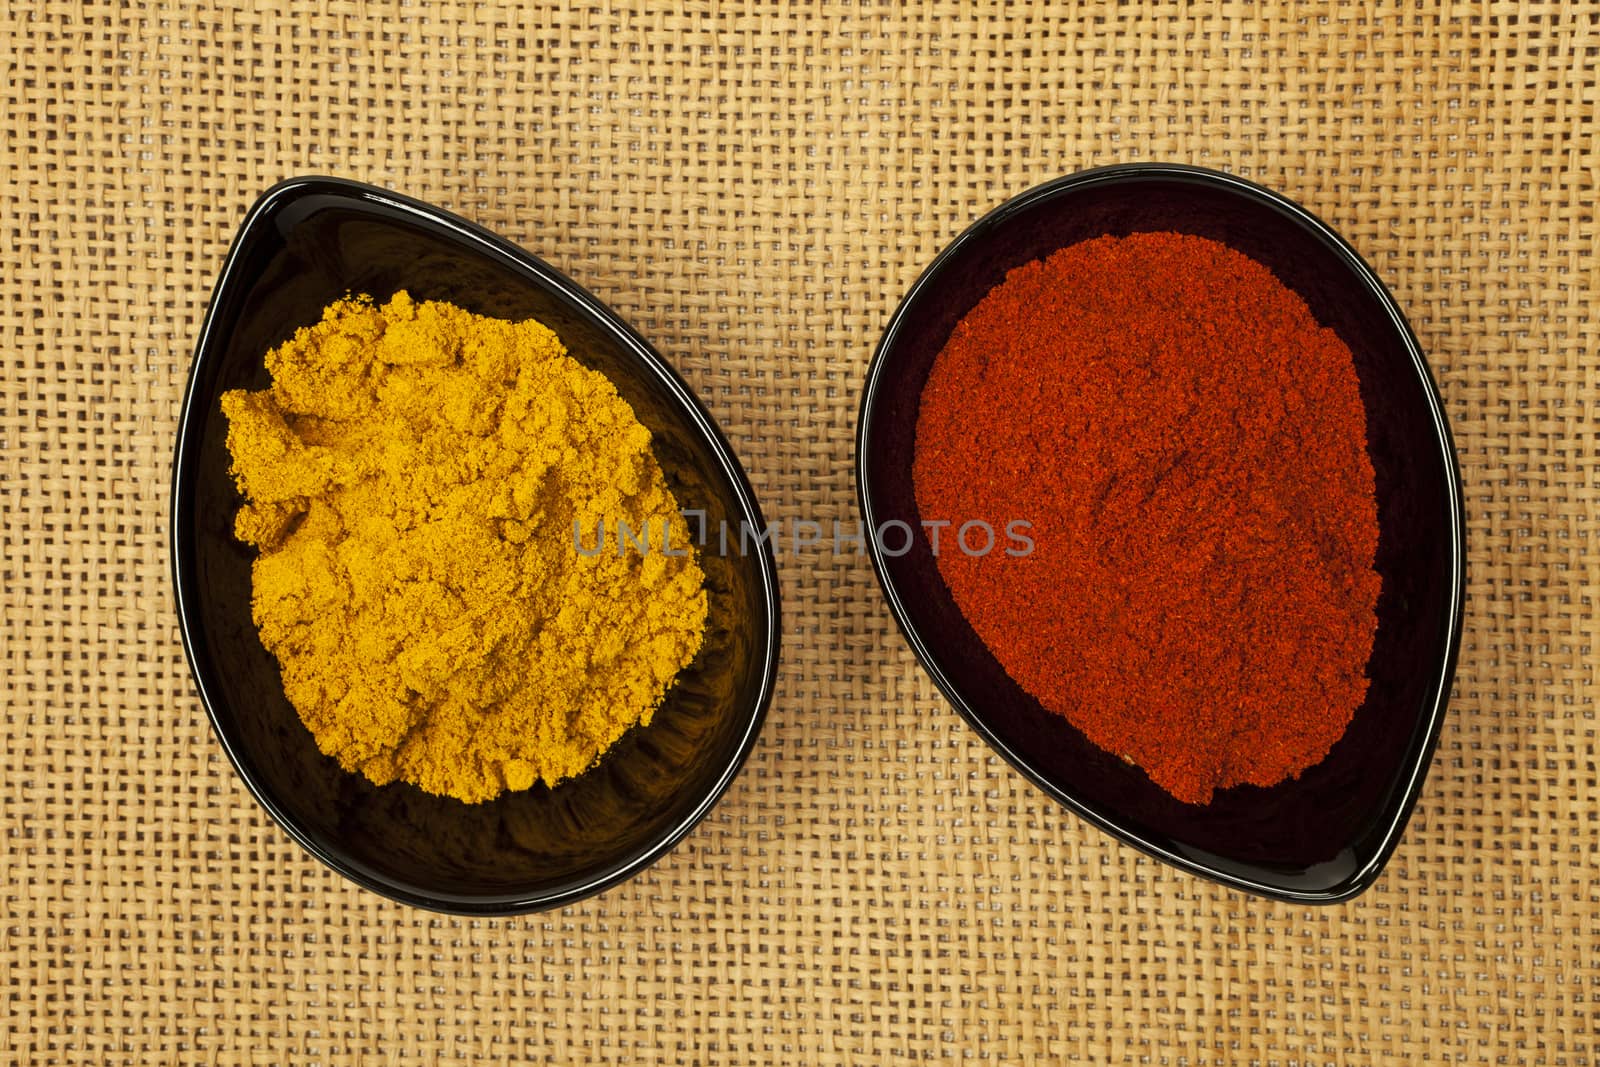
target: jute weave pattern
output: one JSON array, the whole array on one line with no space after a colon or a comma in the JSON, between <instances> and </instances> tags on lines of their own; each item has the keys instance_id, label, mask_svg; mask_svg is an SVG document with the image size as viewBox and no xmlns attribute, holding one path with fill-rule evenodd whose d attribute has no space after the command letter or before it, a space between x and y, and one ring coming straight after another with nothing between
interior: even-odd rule
<instances>
[{"instance_id":1,"label":"jute weave pattern","mask_svg":"<svg viewBox=\"0 0 1600 1067\"><path fill-rule=\"evenodd\" d=\"M0 11L0 491L3 495L3 741L0 745L0 1058L19 1063L899 1062L936 1059L1181 1064L1423 1062L1590 1065L1600 1019L1600 829L1595 720L1596 464L1599 10L1583 2L1292 4L683 3L648 7L358 0L89 4L19 0ZM708 821L642 878L560 912L511 921L461 921L407 909L351 887L307 857L253 804L211 736L182 661L165 557L169 466L181 389L210 286L243 210L271 182L298 173L333 173L389 185L478 220L554 262L611 303L680 367L729 432L772 519L854 519L851 472L856 393L883 321L927 260L970 221L1009 194L1079 167L1138 158L1227 168L1287 193L1339 228L1390 284L1434 361L1463 462L1470 524L1469 611L1452 712L1416 815L1387 874L1359 900L1323 911L1260 902L1166 871L1063 812L994 757L935 693L896 633L863 557L816 551L783 560L786 642L780 692L752 761Z\"/></svg>"}]
</instances>

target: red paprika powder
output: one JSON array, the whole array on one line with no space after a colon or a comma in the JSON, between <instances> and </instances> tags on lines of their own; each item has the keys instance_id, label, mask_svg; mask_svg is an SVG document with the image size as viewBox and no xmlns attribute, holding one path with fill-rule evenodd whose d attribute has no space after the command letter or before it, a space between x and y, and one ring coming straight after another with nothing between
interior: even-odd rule
<instances>
[{"instance_id":1,"label":"red paprika powder","mask_svg":"<svg viewBox=\"0 0 1600 1067\"><path fill-rule=\"evenodd\" d=\"M1265 266L1218 242L1172 232L1088 240L1014 270L960 321L935 363L921 398L914 456L914 489L922 521L1031 523L1032 552L973 554L942 543L937 566L964 615L1013 680L1101 747L1141 767L1155 783L1183 802L1208 803L1215 790L1245 783L1269 787L1322 760L1364 700L1381 581L1373 568L1378 536L1373 467L1366 451L1365 418L1351 353Z\"/></svg>"}]
</instances>

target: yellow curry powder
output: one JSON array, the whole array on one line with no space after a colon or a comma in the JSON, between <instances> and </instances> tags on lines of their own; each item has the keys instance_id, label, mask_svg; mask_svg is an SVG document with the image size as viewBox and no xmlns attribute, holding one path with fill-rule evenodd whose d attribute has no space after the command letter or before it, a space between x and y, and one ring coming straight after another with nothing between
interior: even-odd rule
<instances>
[{"instance_id":1,"label":"yellow curry powder","mask_svg":"<svg viewBox=\"0 0 1600 1067\"><path fill-rule=\"evenodd\" d=\"M417 303L402 291L381 307L366 297L347 298L266 356L271 388L223 395L234 476L246 502L236 517L236 535L260 550L253 567L253 615L264 645L278 659L287 696L323 751L380 784L397 779L471 803L581 774L635 723L648 723L672 681L702 646L708 601L687 528L650 448L650 435L606 377L575 362L548 327L479 317L446 303ZM594 552L593 532L579 545L576 532L615 529L654 532L653 548ZM664 527L674 554L658 551Z\"/></svg>"}]
</instances>

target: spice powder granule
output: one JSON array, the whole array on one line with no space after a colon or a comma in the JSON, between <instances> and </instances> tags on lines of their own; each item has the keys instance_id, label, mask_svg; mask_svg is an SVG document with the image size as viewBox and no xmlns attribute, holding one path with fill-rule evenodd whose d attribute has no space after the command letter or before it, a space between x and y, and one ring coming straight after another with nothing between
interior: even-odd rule
<instances>
[{"instance_id":1,"label":"spice powder granule","mask_svg":"<svg viewBox=\"0 0 1600 1067\"><path fill-rule=\"evenodd\" d=\"M920 400L913 467L916 499L923 521L1032 523L1030 554L941 552L937 565L964 616L1010 676L1046 708L1063 715L1099 747L1138 766L1179 801L1204 804L1219 789L1246 783L1269 787L1323 760L1364 700L1381 582L1374 566L1379 533L1373 464L1366 450L1366 421L1351 351L1264 265L1216 241L1173 232L1087 240L1011 271L957 326L935 362Z\"/></svg>"},{"instance_id":2,"label":"spice powder granule","mask_svg":"<svg viewBox=\"0 0 1600 1067\"><path fill-rule=\"evenodd\" d=\"M536 321L511 322L477 316L447 303L414 301L402 291L380 307L366 296L342 300L265 357L272 387L222 397L234 474L246 502L236 517L236 535L260 550L252 568L254 618L264 645L279 661L286 694L323 752L380 784L399 779L469 803L582 774L634 724L648 724L668 687L702 647L707 611L704 576L694 554L578 552L576 528L667 529L669 544L689 547L689 531L650 447L651 436L608 379L571 359L554 333Z\"/></svg>"}]
</instances>

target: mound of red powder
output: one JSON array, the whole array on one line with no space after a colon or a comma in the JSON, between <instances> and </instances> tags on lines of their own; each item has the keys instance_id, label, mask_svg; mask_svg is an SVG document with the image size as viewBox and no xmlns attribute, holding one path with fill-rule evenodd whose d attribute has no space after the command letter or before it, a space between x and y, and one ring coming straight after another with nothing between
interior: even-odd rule
<instances>
[{"instance_id":1,"label":"mound of red powder","mask_svg":"<svg viewBox=\"0 0 1600 1067\"><path fill-rule=\"evenodd\" d=\"M921 399L914 462L915 493L923 521L1031 523L1031 553L970 555L944 539L937 564L961 611L1013 679L1101 747L1143 768L1154 782L1183 802L1207 803L1215 790L1243 783L1273 785L1322 760L1365 697L1380 581L1373 568L1378 537L1373 468L1365 447L1365 419L1351 353L1269 269L1220 243L1182 234L1148 233L1088 240L1016 269L959 323L934 365Z\"/></svg>"}]
</instances>

